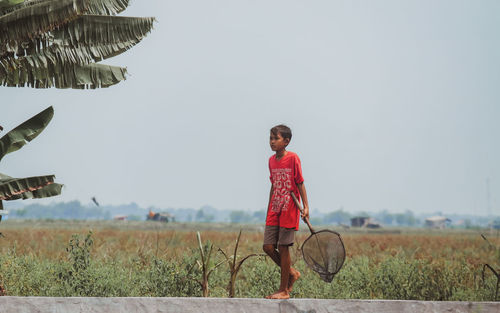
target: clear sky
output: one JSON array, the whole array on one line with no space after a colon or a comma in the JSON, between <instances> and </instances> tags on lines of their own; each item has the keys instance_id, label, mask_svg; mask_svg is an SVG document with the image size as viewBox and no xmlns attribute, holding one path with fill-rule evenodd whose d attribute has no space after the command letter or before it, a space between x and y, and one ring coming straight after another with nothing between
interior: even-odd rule
<instances>
[{"instance_id":1,"label":"clear sky","mask_svg":"<svg viewBox=\"0 0 500 313\"><path fill-rule=\"evenodd\" d=\"M131 76L117 86L100 90L42 90L0 87L0 123L5 129L3 133L50 105L55 107L55 118L40 136L22 149L5 157L0 164L0 172L16 177L56 174L58 182L65 184L62 196L43 201L68 201L77 199L87 204L93 195L103 204L137 203L142 206L198 208L206 204L222 209L258 210L266 207L270 185L267 161L272 152L268 146L269 129L280 122L289 125L294 133L289 149L300 155L311 208L326 212L342 207L349 212L388 210L395 213L408 209L417 212L472 213L500 215L500 0L339 1L258 1L220 1L133 1L123 15L157 17L158 21L152 33L139 45L122 55L103 63L126 65Z\"/></svg>"}]
</instances>

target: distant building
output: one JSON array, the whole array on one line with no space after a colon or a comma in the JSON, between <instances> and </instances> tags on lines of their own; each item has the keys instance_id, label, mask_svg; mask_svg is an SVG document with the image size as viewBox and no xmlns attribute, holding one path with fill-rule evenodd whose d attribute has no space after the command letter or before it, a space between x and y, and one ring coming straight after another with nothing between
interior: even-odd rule
<instances>
[{"instance_id":1,"label":"distant building","mask_svg":"<svg viewBox=\"0 0 500 313\"><path fill-rule=\"evenodd\" d=\"M425 219L425 226L430 228L434 228L443 229L451 222L451 220L443 216L434 216Z\"/></svg>"},{"instance_id":2,"label":"distant building","mask_svg":"<svg viewBox=\"0 0 500 313\"><path fill-rule=\"evenodd\" d=\"M369 217L353 217L355 218L351 218L351 226L353 227L357 227L376 228L381 228L381 224L374 219Z\"/></svg>"},{"instance_id":3,"label":"distant building","mask_svg":"<svg viewBox=\"0 0 500 313\"><path fill-rule=\"evenodd\" d=\"M375 229L377 228L381 228L382 227L380 223L375 220L371 218L370 218L363 227Z\"/></svg>"},{"instance_id":4,"label":"distant building","mask_svg":"<svg viewBox=\"0 0 500 313\"><path fill-rule=\"evenodd\" d=\"M354 227L362 227L369 218L370 217L353 217L355 218L351 218L351 226Z\"/></svg>"},{"instance_id":5,"label":"distant building","mask_svg":"<svg viewBox=\"0 0 500 313\"><path fill-rule=\"evenodd\" d=\"M113 220L121 220L123 221L127 219L127 216L125 215L117 215L113 217Z\"/></svg>"}]
</instances>

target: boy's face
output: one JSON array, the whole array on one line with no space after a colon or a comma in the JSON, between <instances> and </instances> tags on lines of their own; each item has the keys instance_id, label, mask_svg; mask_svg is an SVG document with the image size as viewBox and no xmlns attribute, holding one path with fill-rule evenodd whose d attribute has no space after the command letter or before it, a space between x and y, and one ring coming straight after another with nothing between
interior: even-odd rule
<instances>
[{"instance_id":1,"label":"boy's face","mask_svg":"<svg viewBox=\"0 0 500 313\"><path fill-rule=\"evenodd\" d=\"M275 134L271 133L270 136L270 146L273 152L274 151L279 151L284 150L289 143L291 141L287 138L283 138L280 133Z\"/></svg>"}]
</instances>

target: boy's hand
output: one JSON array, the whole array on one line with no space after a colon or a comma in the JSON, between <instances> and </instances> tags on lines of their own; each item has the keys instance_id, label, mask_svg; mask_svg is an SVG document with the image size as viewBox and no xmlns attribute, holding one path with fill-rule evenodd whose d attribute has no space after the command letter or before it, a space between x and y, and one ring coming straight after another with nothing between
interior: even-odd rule
<instances>
[{"instance_id":1,"label":"boy's hand","mask_svg":"<svg viewBox=\"0 0 500 313\"><path fill-rule=\"evenodd\" d=\"M299 183L301 184L297 184L298 189L302 200L303 208L303 213L301 210L301 215L302 219L306 219L305 218L309 219L309 209L308 204L307 195L305 187L303 183Z\"/></svg>"},{"instance_id":2,"label":"boy's hand","mask_svg":"<svg viewBox=\"0 0 500 313\"><path fill-rule=\"evenodd\" d=\"M304 219L306 218L309 219L309 210L308 206L304 206L303 208L303 212L301 212L301 218Z\"/></svg>"}]
</instances>

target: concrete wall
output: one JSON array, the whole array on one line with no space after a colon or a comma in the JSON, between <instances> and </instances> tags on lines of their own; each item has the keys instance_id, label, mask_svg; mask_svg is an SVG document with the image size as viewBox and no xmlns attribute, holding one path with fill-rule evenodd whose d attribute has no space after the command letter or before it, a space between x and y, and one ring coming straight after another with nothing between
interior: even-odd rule
<instances>
[{"instance_id":1,"label":"concrete wall","mask_svg":"<svg viewBox=\"0 0 500 313\"><path fill-rule=\"evenodd\" d=\"M292 313L321 313L325 312L372 313L380 312L389 313L411 312L420 313L446 312L463 313L481 313L485 312L500 313L500 302L433 302L389 300L341 300L307 299L276 300L254 299L204 298L77 298L25 297L0 297L0 313L25 313L52 312L56 313L71 312L99 313L160 312L164 313L177 312L190 313L213 312L227 313L240 312L275 313L281 312Z\"/></svg>"}]
</instances>

